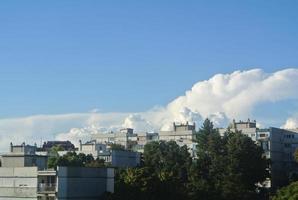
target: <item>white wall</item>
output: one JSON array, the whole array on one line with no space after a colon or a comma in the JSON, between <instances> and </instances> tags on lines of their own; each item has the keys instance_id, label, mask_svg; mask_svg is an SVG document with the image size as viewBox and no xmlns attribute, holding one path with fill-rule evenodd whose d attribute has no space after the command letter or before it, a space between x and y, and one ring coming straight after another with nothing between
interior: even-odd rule
<instances>
[{"instance_id":1,"label":"white wall","mask_svg":"<svg viewBox=\"0 0 298 200\"><path fill-rule=\"evenodd\" d=\"M17 199L21 198L30 199L37 199L37 167L33 167L11 168L7 168L1 167L0 170L0 200L5 199L7 200L12 199Z\"/></svg>"}]
</instances>

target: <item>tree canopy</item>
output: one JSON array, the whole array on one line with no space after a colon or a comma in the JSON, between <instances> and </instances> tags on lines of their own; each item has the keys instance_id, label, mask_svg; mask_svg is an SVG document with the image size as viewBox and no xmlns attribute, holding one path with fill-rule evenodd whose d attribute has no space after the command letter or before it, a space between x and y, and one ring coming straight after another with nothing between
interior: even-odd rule
<instances>
[{"instance_id":1,"label":"tree canopy","mask_svg":"<svg viewBox=\"0 0 298 200\"><path fill-rule=\"evenodd\" d=\"M180 146L174 141L164 142L166 141L151 142L145 145L143 157L143 166L117 171L115 193L110 195L108 199L117 200L160 200L169 199L178 200L182 199L197 200L252 200L265 199L259 186L265 180L266 176L267 161L263 155L262 148L248 137L238 132L232 132L228 129L225 134L221 135L210 120L206 119L202 126L196 134L196 156L192 159L186 146Z\"/></svg>"},{"instance_id":2,"label":"tree canopy","mask_svg":"<svg viewBox=\"0 0 298 200\"><path fill-rule=\"evenodd\" d=\"M298 198L298 182L294 182L289 185L279 190L276 195L271 199L273 200L297 200Z\"/></svg>"},{"instance_id":3,"label":"tree canopy","mask_svg":"<svg viewBox=\"0 0 298 200\"><path fill-rule=\"evenodd\" d=\"M104 166L104 160L100 159L94 159L92 155L90 154L86 155L82 153L77 154L76 152L68 152L62 156L59 156L59 155L56 148L54 150L53 148L51 155L48 160L48 168L57 168L57 166L66 166L81 167L85 166L86 167L100 167ZM55 152L56 150L56 154Z\"/></svg>"}]
</instances>

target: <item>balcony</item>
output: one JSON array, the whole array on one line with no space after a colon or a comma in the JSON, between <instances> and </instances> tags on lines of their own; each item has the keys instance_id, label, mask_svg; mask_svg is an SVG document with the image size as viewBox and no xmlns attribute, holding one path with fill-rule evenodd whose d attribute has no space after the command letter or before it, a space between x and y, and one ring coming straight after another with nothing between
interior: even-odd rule
<instances>
[{"instance_id":1,"label":"balcony","mask_svg":"<svg viewBox=\"0 0 298 200\"><path fill-rule=\"evenodd\" d=\"M48 183L39 183L38 186L38 193L55 193L56 191L56 184Z\"/></svg>"}]
</instances>

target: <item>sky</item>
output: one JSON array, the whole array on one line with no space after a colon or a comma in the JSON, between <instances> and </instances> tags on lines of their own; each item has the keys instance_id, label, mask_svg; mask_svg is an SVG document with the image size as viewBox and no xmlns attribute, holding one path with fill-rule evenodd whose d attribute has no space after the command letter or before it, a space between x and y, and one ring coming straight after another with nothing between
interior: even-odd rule
<instances>
[{"instance_id":1,"label":"sky","mask_svg":"<svg viewBox=\"0 0 298 200\"><path fill-rule=\"evenodd\" d=\"M216 116L215 122L220 126L233 118L244 120L249 117L255 119L263 126L285 126L293 128L298 124L298 94L293 88L297 88L298 50L298 1L268 1L262 0L240 1L131 1L86 1L80 0L24 1L9 0L0 2L0 139L32 141L38 139L67 137L85 135L93 131L111 129L126 126L139 127L139 129L160 129L171 120L191 120L200 122L202 118ZM219 84L228 96L218 96L219 93L209 94L207 89L202 89L204 83L208 89ZM267 95L255 94L252 88L258 90ZM268 81L273 88L265 86ZM256 101L250 94L258 96ZM160 120L163 124L157 124L156 119ZM234 83L228 85L227 79ZM230 101L236 104L232 107ZM205 95L206 99L199 97ZM231 90L230 85L235 85ZM197 85L199 89L193 88Z\"/></svg>"}]
</instances>

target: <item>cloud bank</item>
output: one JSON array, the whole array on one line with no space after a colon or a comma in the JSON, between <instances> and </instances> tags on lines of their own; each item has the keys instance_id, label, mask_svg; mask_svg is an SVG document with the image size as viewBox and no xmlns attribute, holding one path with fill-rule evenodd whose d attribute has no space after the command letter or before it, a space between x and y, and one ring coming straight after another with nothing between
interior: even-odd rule
<instances>
[{"instance_id":1,"label":"cloud bank","mask_svg":"<svg viewBox=\"0 0 298 200\"><path fill-rule=\"evenodd\" d=\"M217 74L207 80L197 82L192 88L165 106L155 107L147 111L138 113L96 113L99 111L87 113L79 113L60 115L43 115L14 119L0 119L0 150L5 150L10 141L21 142L26 141L30 142L51 139L71 140L76 143L79 139L89 139L91 134L113 130L124 127L133 128L137 131L147 131L170 130L173 122L194 122L200 125L204 118L209 117L217 127L226 126L228 122L234 118L239 119L254 118L253 113L254 109L261 103L274 102L285 100L298 100L298 94L297 90L298 82L298 69L292 68L269 73L265 73L262 69L254 69L246 71L238 71L228 74ZM288 128L297 127L298 121L296 118L289 118L283 127Z\"/></svg>"}]
</instances>

